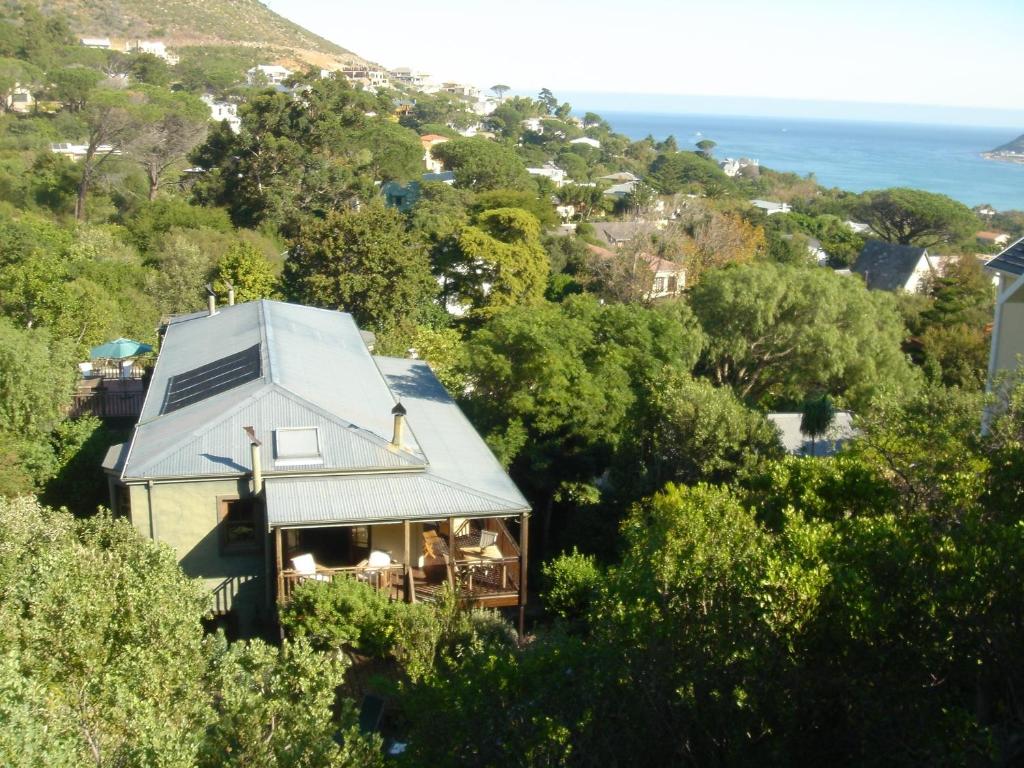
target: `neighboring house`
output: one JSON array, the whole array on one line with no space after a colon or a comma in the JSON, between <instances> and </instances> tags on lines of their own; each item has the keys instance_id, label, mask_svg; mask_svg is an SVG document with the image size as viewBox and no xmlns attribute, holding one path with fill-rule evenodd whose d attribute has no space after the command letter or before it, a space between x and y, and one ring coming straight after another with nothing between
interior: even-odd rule
<instances>
[{"instance_id":1,"label":"neighboring house","mask_svg":"<svg viewBox=\"0 0 1024 768\"><path fill-rule=\"evenodd\" d=\"M340 71L345 78L354 84L361 84L368 90L374 91L379 88L389 87L390 83L388 73L382 69L370 67L344 67ZM321 77L324 77L324 71L321 71Z\"/></svg>"},{"instance_id":2,"label":"neighboring house","mask_svg":"<svg viewBox=\"0 0 1024 768\"><path fill-rule=\"evenodd\" d=\"M985 266L998 278L996 303L992 333L988 374L988 385L990 389L995 385L1000 374L1017 371L1024 356L1024 238L1012 243Z\"/></svg>"},{"instance_id":3,"label":"neighboring house","mask_svg":"<svg viewBox=\"0 0 1024 768\"><path fill-rule=\"evenodd\" d=\"M12 112L19 113L28 113L33 111L36 101L31 91L17 82L6 97L5 102L6 109Z\"/></svg>"},{"instance_id":4,"label":"neighboring house","mask_svg":"<svg viewBox=\"0 0 1024 768\"><path fill-rule=\"evenodd\" d=\"M787 213L792 211L788 203L755 199L750 201L751 205L763 211L769 216L780 213Z\"/></svg>"},{"instance_id":5,"label":"neighboring house","mask_svg":"<svg viewBox=\"0 0 1024 768\"><path fill-rule=\"evenodd\" d=\"M556 214L564 221L571 219L576 215L576 209L574 205L570 204L563 204L557 203L555 207Z\"/></svg>"},{"instance_id":6,"label":"neighboring house","mask_svg":"<svg viewBox=\"0 0 1024 768\"><path fill-rule=\"evenodd\" d=\"M421 176L423 182L434 182L446 184L450 186L455 184L455 173L452 171L444 171L436 173L426 173Z\"/></svg>"},{"instance_id":7,"label":"neighboring house","mask_svg":"<svg viewBox=\"0 0 1024 768\"><path fill-rule=\"evenodd\" d=\"M173 318L166 329L141 415L129 442L112 447L104 460L115 513L127 517L142 535L172 547L185 574L202 580L213 594L217 613L232 612L249 633L273 622L275 604L289 601L293 589L305 581L352 577L382 589L393 598L428 602L447 584L453 584L468 604L488 607L519 606L525 605L526 541L529 504L424 361L372 356L352 317L344 313L266 300L215 309L211 300L210 311Z\"/></svg>"},{"instance_id":8,"label":"neighboring house","mask_svg":"<svg viewBox=\"0 0 1024 768\"><path fill-rule=\"evenodd\" d=\"M829 260L829 256L818 239L811 237L806 238L807 251L816 264L820 266L826 266ZM781 234L781 238L788 241L794 239L794 235L790 233Z\"/></svg>"},{"instance_id":9,"label":"neighboring house","mask_svg":"<svg viewBox=\"0 0 1024 768\"><path fill-rule=\"evenodd\" d=\"M404 213L412 209L419 199L421 192L420 183L412 182L404 185L395 181L388 181L381 184L381 192L388 207L395 208Z\"/></svg>"},{"instance_id":10,"label":"neighboring house","mask_svg":"<svg viewBox=\"0 0 1024 768\"><path fill-rule=\"evenodd\" d=\"M408 87L418 90L425 91L429 89L429 75L424 73L416 72L406 67L402 67L390 71L390 78Z\"/></svg>"},{"instance_id":11,"label":"neighboring house","mask_svg":"<svg viewBox=\"0 0 1024 768\"><path fill-rule=\"evenodd\" d=\"M480 89L474 86L451 82L442 83L441 91L467 99L471 99L475 102L479 100L481 95Z\"/></svg>"},{"instance_id":12,"label":"neighboring house","mask_svg":"<svg viewBox=\"0 0 1024 768\"><path fill-rule=\"evenodd\" d=\"M935 264L925 248L895 244L877 240L868 240L865 244L852 267L852 271L862 276L869 289L915 293L921 291L923 279L937 270Z\"/></svg>"},{"instance_id":13,"label":"neighboring house","mask_svg":"<svg viewBox=\"0 0 1024 768\"><path fill-rule=\"evenodd\" d=\"M848 228L856 234L867 234L871 232L870 226L864 223L848 220L844 222Z\"/></svg>"},{"instance_id":14,"label":"neighboring house","mask_svg":"<svg viewBox=\"0 0 1024 768\"><path fill-rule=\"evenodd\" d=\"M241 124L241 120L237 112L237 105L229 102L217 101L211 94L204 94L200 99L206 104L210 110L210 120L217 122L226 121L232 131L236 134L240 133Z\"/></svg>"},{"instance_id":15,"label":"neighboring house","mask_svg":"<svg viewBox=\"0 0 1024 768\"><path fill-rule=\"evenodd\" d=\"M543 124L540 117L531 117L521 121L521 125L523 129L541 135L544 133Z\"/></svg>"},{"instance_id":16,"label":"neighboring house","mask_svg":"<svg viewBox=\"0 0 1024 768\"><path fill-rule=\"evenodd\" d=\"M649 270L653 273L651 287L644 295L644 300L651 300L676 296L684 290L686 285L686 272L683 266L674 262L646 253L641 252L635 255L636 260L643 262ZM586 246L590 252L602 259L609 261L621 257L612 250L589 244Z\"/></svg>"},{"instance_id":17,"label":"neighboring house","mask_svg":"<svg viewBox=\"0 0 1024 768\"><path fill-rule=\"evenodd\" d=\"M617 200L624 198L633 193L639 181L629 181L623 183L615 184L603 190L603 195L615 198Z\"/></svg>"},{"instance_id":18,"label":"neighboring house","mask_svg":"<svg viewBox=\"0 0 1024 768\"><path fill-rule=\"evenodd\" d=\"M84 37L79 39L83 46L97 49L110 50L112 46L110 38L100 38Z\"/></svg>"},{"instance_id":19,"label":"neighboring house","mask_svg":"<svg viewBox=\"0 0 1024 768\"><path fill-rule=\"evenodd\" d=\"M529 167L525 170L531 175L546 178L552 181L556 187L561 187L568 181L567 176L565 171L552 163L547 163L542 167Z\"/></svg>"},{"instance_id":20,"label":"neighboring house","mask_svg":"<svg viewBox=\"0 0 1024 768\"><path fill-rule=\"evenodd\" d=\"M736 177L744 168L751 167L755 167L759 169L759 161L746 158L741 158L737 159L731 158L727 158L718 164L723 172L730 177Z\"/></svg>"},{"instance_id":21,"label":"neighboring house","mask_svg":"<svg viewBox=\"0 0 1024 768\"><path fill-rule=\"evenodd\" d=\"M419 137L424 151L424 160L426 171L433 173L440 173L444 171L444 166L442 162L433 157L432 150L435 146L449 141L448 137L435 134L430 134Z\"/></svg>"},{"instance_id":22,"label":"neighboring house","mask_svg":"<svg viewBox=\"0 0 1024 768\"><path fill-rule=\"evenodd\" d=\"M155 41L135 40L128 43L127 48L129 52L137 52L150 54L159 58L165 61L170 65L176 65L179 61L179 57L168 50L165 44L161 41Z\"/></svg>"},{"instance_id":23,"label":"neighboring house","mask_svg":"<svg viewBox=\"0 0 1024 768\"><path fill-rule=\"evenodd\" d=\"M985 245L994 246L1004 246L1010 241L1010 236L1008 233L991 231L980 231L975 234L976 239Z\"/></svg>"},{"instance_id":24,"label":"neighboring house","mask_svg":"<svg viewBox=\"0 0 1024 768\"><path fill-rule=\"evenodd\" d=\"M848 441L858 436L859 432L852 426L852 414L848 411L836 411L832 424L825 434L817 438L813 438L801 430L802 413L769 413L765 416L777 429L782 446L789 454L799 456L814 456L821 457L833 455Z\"/></svg>"},{"instance_id":25,"label":"neighboring house","mask_svg":"<svg viewBox=\"0 0 1024 768\"><path fill-rule=\"evenodd\" d=\"M610 181L616 184L631 183L635 183L640 181L640 178L631 173L623 171L624 172L618 172L599 177L599 180L606 181Z\"/></svg>"},{"instance_id":26,"label":"neighboring house","mask_svg":"<svg viewBox=\"0 0 1024 768\"><path fill-rule=\"evenodd\" d=\"M484 98L478 100L468 108L474 113L474 114L481 117L485 117L490 115L497 109L498 103L496 100L488 98Z\"/></svg>"},{"instance_id":27,"label":"neighboring house","mask_svg":"<svg viewBox=\"0 0 1024 768\"><path fill-rule=\"evenodd\" d=\"M292 71L285 67L278 65L257 65L247 71L247 81L249 85L259 85L265 82L271 85L281 85L292 75Z\"/></svg>"},{"instance_id":28,"label":"neighboring house","mask_svg":"<svg viewBox=\"0 0 1024 768\"><path fill-rule=\"evenodd\" d=\"M651 225L645 222L623 222L613 221L611 222L592 222L591 226L595 232L595 236L612 247L617 247L629 242L636 237L650 231Z\"/></svg>"},{"instance_id":29,"label":"neighboring house","mask_svg":"<svg viewBox=\"0 0 1024 768\"><path fill-rule=\"evenodd\" d=\"M84 158L88 151L88 145L65 142L59 143L51 143L50 148L51 152L61 155L75 162ZM121 151L116 149L111 145L105 144L96 146L95 155L100 156L111 154L116 156L121 154Z\"/></svg>"},{"instance_id":30,"label":"neighboring house","mask_svg":"<svg viewBox=\"0 0 1024 768\"><path fill-rule=\"evenodd\" d=\"M586 145L595 149L600 149L601 145L600 141L589 137L581 137L569 141L569 145Z\"/></svg>"}]
</instances>

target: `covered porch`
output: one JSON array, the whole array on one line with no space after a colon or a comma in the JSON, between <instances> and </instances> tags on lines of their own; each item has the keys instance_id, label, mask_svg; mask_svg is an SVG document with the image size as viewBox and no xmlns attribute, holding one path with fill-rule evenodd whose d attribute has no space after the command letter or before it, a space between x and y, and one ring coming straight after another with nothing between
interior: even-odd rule
<instances>
[{"instance_id":1,"label":"covered porch","mask_svg":"<svg viewBox=\"0 0 1024 768\"><path fill-rule=\"evenodd\" d=\"M511 533L503 518L449 518L363 525L353 524L307 527L275 526L271 532L275 562L277 603L287 603L298 585L308 581L327 581L339 578L353 578L386 592L393 599L411 602L433 601L445 585L453 589L466 604L476 607L506 607L522 605L525 601L523 537L527 530L527 516L522 515L515 522L520 541Z\"/></svg>"}]
</instances>

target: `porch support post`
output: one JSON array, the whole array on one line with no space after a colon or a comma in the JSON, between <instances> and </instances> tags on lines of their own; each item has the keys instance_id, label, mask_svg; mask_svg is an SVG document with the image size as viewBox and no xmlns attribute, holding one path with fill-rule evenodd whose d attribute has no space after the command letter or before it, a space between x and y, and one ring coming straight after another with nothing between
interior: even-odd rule
<instances>
[{"instance_id":1,"label":"porch support post","mask_svg":"<svg viewBox=\"0 0 1024 768\"><path fill-rule=\"evenodd\" d=\"M449 555L453 561L456 557L455 540L454 517L448 517L449 537Z\"/></svg>"},{"instance_id":2,"label":"porch support post","mask_svg":"<svg viewBox=\"0 0 1024 768\"><path fill-rule=\"evenodd\" d=\"M404 546L404 577L403 581L405 589L405 595L406 601L411 602L409 576L411 568L410 553L411 553L410 540L410 523L408 519L403 522Z\"/></svg>"},{"instance_id":3,"label":"porch support post","mask_svg":"<svg viewBox=\"0 0 1024 768\"><path fill-rule=\"evenodd\" d=\"M519 625L518 630L520 641L525 637L525 607L527 600L527 579L528 557L528 535L529 513L523 513L520 519L520 539L519 543L520 551L519 596Z\"/></svg>"},{"instance_id":4,"label":"porch support post","mask_svg":"<svg viewBox=\"0 0 1024 768\"><path fill-rule=\"evenodd\" d=\"M282 582L281 577L281 573L283 569L283 554L282 535L280 527L274 527L276 577L278 586L278 592L277 597L280 599L281 586Z\"/></svg>"}]
</instances>

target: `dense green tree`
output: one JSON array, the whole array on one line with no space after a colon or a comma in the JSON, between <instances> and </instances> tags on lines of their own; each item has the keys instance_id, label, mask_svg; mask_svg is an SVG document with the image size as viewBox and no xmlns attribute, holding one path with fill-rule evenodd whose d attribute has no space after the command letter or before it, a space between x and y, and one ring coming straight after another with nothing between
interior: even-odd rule
<instances>
[{"instance_id":1,"label":"dense green tree","mask_svg":"<svg viewBox=\"0 0 1024 768\"><path fill-rule=\"evenodd\" d=\"M477 310L493 310L502 307L532 305L542 302L550 268L546 252L540 242L540 226L536 218L528 212L517 208L498 208L485 211L474 219L474 223L463 228L458 237L458 243L461 259L445 277L452 284L459 299Z\"/></svg>"},{"instance_id":2,"label":"dense green tree","mask_svg":"<svg viewBox=\"0 0 1024 768\"><path fill-rule=\"evenodd\" d=\"M900 349L903 330L890 298L826 270L767 264L745 265L710 272L692 289L690 302L708 338L702 367L718 385L731 385L740 397L751 401L800 403L810 391L826 392L840 398L845 405L859 405L879 389L909 387L915 379Z\"/></svg>"},{"instance_id":3,"label":"dense green tree","mask_svg":"<svg viewBox=\"0 0 1024 768\"><path fill-rule=\"evenodd\" d=\"M691 484L699 482L726 482L760 461L780 455L780 446L774 429L761 414L750 410L727 388L716 388L708 381L691 377L687 372L675 371L661 377L640 409L615 467L616 477L632 498L638 498L659 489L667 482Z\"/></svg>"},{"instance_id":4,"label":"dense green tree","mask_svg":"<svg viewBox=\"0 0 1024 768\"><path fill-rule=\"evenodd\" d=\"M55 99L59 101L71 112L80 112L88 101L97 86L103 78L102 73L86 67L70 67L50 73L49 78L52 83L52 92Z\"/></svg>"},{"instance_id":5,"label":"dense green tree","mask_svg":"<svg viewBox=\"0 0 1024 768\"><path fill-rule=\"evenodd\" d=\"M233 287L236 301L240 303L265 298L276 298L279 277L274 268L262 253L249 243L238 243L231 246L217 263L214 287L222 295L226 293L229 284Z\"/></svg>"},{"instance_id":6,"label":"dense green tree","mask_svg":"<svg viewBox=\"0 0 1024 768\"><path fill-rule=\"evenodd\" d=\"M359 324L382 332L404 319L422 317L437 291L426 257L406 231L399 213L375 203L357 211L332 212L323 221L312 221L303 225L292 245L284 274L285 295L298 302L352 312Z\"/></svg>"},{"instance_id":7,"label":"dense green tree","mask_svg":"<svg viewBox=\"0 0 1024 768\"><path fill-rule=\"evenodd\" d=\"M714 162L693 152L675 152L677 153L659 155L650 167L650 181L664 194L673 194L689 190L697 190L712 184L726 185L730 181Z\"/></svg>"},{"instance_id":8,"label":"dense green tree","mask_svg":"<svg viewBox=\"0 0 1024 768\"><path fill-rule=\"evenodd\" d=\"M972 234L978 224L977 218L969 208L947 196L908 188L892 188L885 190L866 192L862 195L856 213L865 222L882 238L891 242L929 247L954 243Z\"/></svg>"},{"instance_id":9,"label":"dense green tree","mask_svg":"<svg viewBox=\"0 0 1024 768\"><path fill-rule=\"evenodd\" d=\"M445 168L454 172L457 186L464 188L482 191L504 188L522 188L528 179L523 163L512 148L501 143L478 137L453 139L433 148L433 155L444 164Z\"/></svg>"}]
</instances>

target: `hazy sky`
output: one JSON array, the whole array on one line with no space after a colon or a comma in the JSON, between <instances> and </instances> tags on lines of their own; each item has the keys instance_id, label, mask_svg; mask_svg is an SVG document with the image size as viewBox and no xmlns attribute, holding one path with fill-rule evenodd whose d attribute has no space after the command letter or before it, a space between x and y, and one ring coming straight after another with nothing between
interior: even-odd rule
<instances>
[{"instance_id":1,"label":"hazy sky","mask_svg":"<svg viewBox=\"0 0 1024 768\"><path fill-rule=\"evenodd\" d=\"M408 66L430 73L436 80L451 79L486 87L501 81L524 93L544 86L560 92L675 94L940 105L1024 110L1024 0L630 0L525 0L483 3L478 0L404 0L372 1L268 0L268 7L366 58L390 67Z\"/></svg>"}]
</instances>

